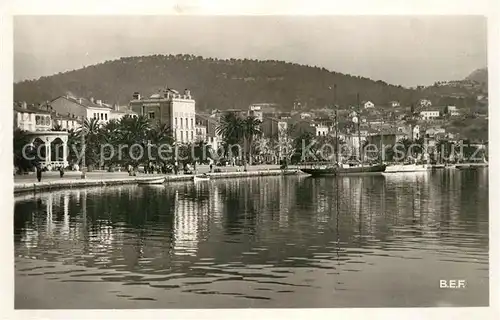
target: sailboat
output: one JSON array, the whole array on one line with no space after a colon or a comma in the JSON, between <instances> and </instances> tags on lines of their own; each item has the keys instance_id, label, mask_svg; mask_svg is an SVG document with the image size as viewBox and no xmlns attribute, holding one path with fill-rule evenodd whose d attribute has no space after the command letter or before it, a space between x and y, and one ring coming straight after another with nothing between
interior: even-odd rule
<instances>
[{"instance_id":1,"label":"sailboat","mask_svg":"<svg viewBox=\"0 0 500 320\"><path fill-rule=\"evenodd\" d=\"M342 163L341 155L337 154L336 163L325 164L317 163L311 164L311 167L299 169L303 172L312 176L330 176L351 175L373 173L381 173L385 171L386 165L382 163L368 165L364 164L361 148L362 149L361 143L360 126L360 122L358 119L358 136L359 152L361 159L361 164L348 164ZM335 110L335 127L336 149L339 153L338 136L338 123L337 110ZM360 107L359 100L359 93L357 98L358 102L358 111Z\"/></svg>"}]
</instances>

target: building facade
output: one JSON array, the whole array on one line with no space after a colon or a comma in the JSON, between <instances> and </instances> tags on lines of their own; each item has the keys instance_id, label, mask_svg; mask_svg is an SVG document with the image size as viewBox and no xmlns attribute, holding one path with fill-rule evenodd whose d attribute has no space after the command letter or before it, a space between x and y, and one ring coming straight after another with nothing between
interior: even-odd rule
<instances>
[{"instance_id":1,"label":"building facade","mask_svg":"<svg viewBox=\"0 0 500 320\"><path fill-rule=\"evenodd\" d=\"M137 92L129 104L131 110L137 114L147 117L151 122L162 123L166 124L171 127L175 141L183 143L190 143L196 141L196 129L195 122L196 118L195 105L195 101L191 95L189 90L185 90L183 95L177 91L172 89L166 89L160 94L155 94L143 100Z\"/></svg>"},{"instance_id":2,"label":"building facade","mask_svg":"<svg viewBox=\"0 0 500 320\"><path fill-rule=\"evenodd\" d=\"M440 117L440 112L439 110L431 109L427 109L429 110L424 110L420 112L420 117L424 120L431 120L436 119Z\"/></svg>"},{"instance_id":3,"label":"building facade","mask_svg":"<svg viewBox=\"0 0 500 320\"><path fill-rule=\"evenodd\" d=\"M87 99L68 96L60 96L50 102L50 105L54 111L61 115L83 119L97 119L99 123L105 123L111 119L110 114L112 110L110 106L103 103L102 100L96 100L93 98Z\"/></svg>"},{"instance_id":4,"label":"building facade","mask_svg":"<svg viewBox=\"0 0 500 320\"><path fill-rule=\"evenodd\" d=\"M14 106L14 127L21 130L34 132L35 131L48 131L52 129L53 125L51 114L51 112L47 110L37 109L32 106L28 107L28 105L24 102L19 106Z\"/></svg>"},{"instance_id":5,"label":"building facade","mask_svg":"<svg viewBox=\"0 0 500 320\"><path fill-rule=\"evenodd\" d=\"M375 107L374 103L370 101L365 101L367 102L363 102L363 107L366 109L370 109Z\"/></svg>"}]
</instances>

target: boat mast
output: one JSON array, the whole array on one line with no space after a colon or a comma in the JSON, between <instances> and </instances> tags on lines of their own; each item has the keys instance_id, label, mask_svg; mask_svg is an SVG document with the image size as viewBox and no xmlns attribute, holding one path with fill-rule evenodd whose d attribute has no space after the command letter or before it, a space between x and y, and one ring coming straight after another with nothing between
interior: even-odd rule
<instances>
[{"instance_id":1,"label":"boat mast","mask_svg":"<svg viewBox=\"0 0 500 320\"><path fill-rule=\"evenodd\" d=\"M384 126L384 122L382 118L382 124L380 134L380 147L379 145L380 151L380 163L383 163L384 159L383 159L385 154L383 142L384 133L383 135Z\"/></svg>"},{"instance_id":2,"label":"boat mast","mask_svg":"<svg viewBox=\"0 0 500 320\"><path fill-rule=\"evenodd\" d=\"M339 165L340 161L339 162L340 157L339 152L338 133L338 110L336 102L337 95L336 90L336 84L334 84L334 118L335 134L335 138L336 164Z\"/></svg>"},{"instance_id":3,"label":"boat mast","mask_svg":"<svg viewBox=\"0 0 500 320\"><path fill-rule=\"evenodd\" d=\"M357 99L358 117L358 140L359 152L361 163L362 167L364 158L362 152L361 136L360 131L361 117L361 113L360 100L359 93L357 93Z\"/></svg>"}]
</instances>

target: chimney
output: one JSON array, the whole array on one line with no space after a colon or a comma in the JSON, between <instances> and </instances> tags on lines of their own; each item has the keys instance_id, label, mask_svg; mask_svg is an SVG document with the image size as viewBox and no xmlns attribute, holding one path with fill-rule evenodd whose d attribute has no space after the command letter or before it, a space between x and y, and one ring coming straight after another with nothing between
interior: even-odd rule
<instances>
[{"instance_id":1,"label":"chimney","mask_svg":"<svg viewBox=\"0 0 500 320\"><path fill-rule=\"evenodd\" d=\"M115 103L113 107L113 108L115 111L119 111L119 107L118 104Z\"/></svg>"},{"instance_id":2,"label":"chimney","mask_svg":"<svg viewBox=\"0 0 500 320\"><path fill-rule=\"evenodd\" d=\"M140 100L141 98L141 96L139 92L134 92L133 96L133 100Z\"/></svg>"},{"instance_id":3,"label":"chimney","mask_svg":"<svg viewBox=\"0 0 500 320\"><path fill-rule=\"evenodd\" d=\"M102 106L102 100L97 100L97 104L101 106Z\"/></svg>"},{"instance_id":4,"label":"chimney","mask_svg":"<svg viewBox=\"0 0 500 320\"><path fill-rule=\"evenodd\" d=\"M190 90L186 89L184 91L184 96L185 94L186 98L190 99L191 97Z\"/></svg>"},{"instance_id":5,"label":"chimney","mask_svg":"<svg viewBox=\"0 0 500 320\"><path fill-rule=\"evenodd\" d=\"M23 109L27 109L27 104L24 100L22 103L22 107Z\"/></svg>"},{"instance_id":6,"label":"chimney","mask_svg":"<svg viewBox=\"0 0 500 320\"><path fill-rule=\"evenodd\" d=\"M93 97L91 97L90 100L93 104L95 102Z\"/></svg>"},{"instance_id":7,"label":"chimney","mask_svg":"<svg viewBox=\"0 0 500 320\"><path fill-rule=\"evenodd\" d=\"M79 98L78 100L81 105L82 103L82 98Z\"/></svg>"}]
</instances>

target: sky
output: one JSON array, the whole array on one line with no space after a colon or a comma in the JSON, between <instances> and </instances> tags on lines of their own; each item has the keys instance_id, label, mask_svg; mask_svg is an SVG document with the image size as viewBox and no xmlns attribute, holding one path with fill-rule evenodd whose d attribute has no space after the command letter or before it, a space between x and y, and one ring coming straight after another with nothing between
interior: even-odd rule
<instances>
[{"instance_id":1,"label":"sky","mask_svg":"<svg viewBox=\"0 0 500 320\"><path fill-rule=\"evenodd\" d=\"M161 54L191 54L217 58L240 58L281 60L325 68L332 71L361 76L402 86L428 85L437 81L462 79L476 69L487 67L487 27L486 18L479 16L255 16L172 16L15 16L14 21L14 82L38 78L126 56Z\"/></svg>"}]
</instances>

